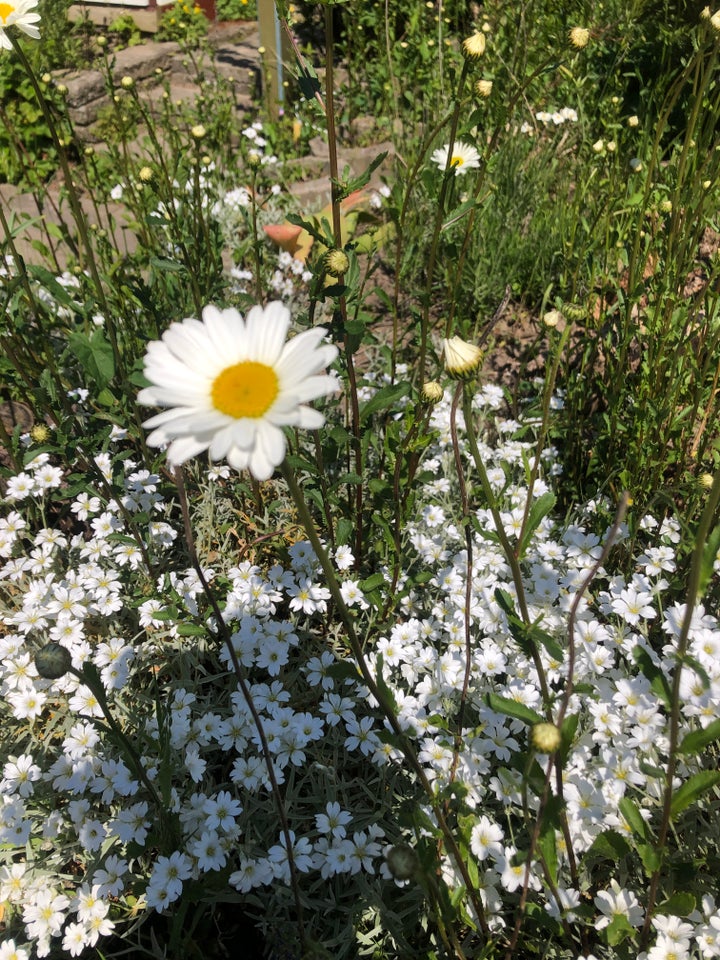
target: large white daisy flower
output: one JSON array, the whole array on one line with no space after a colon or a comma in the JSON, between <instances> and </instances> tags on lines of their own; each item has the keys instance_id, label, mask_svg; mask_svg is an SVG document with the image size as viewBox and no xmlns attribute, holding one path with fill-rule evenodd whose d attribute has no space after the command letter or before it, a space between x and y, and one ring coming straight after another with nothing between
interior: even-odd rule
<instances>
[{"instance_id":1,"label":"large white daisy flower","mask_svg":"<svg viewBox=\"0 0 720 960\"><path fill-rule=\"evenodd\" d=\"M5 31L10 26L16 27L24 33L34 39L40 39L39 29L33 25L41 20L40 14L31 11L37 6L37 0L0 0L0 48L11 50L12 44Z\"/></svg>"},{"instance_id":2,"label":"large white daisy flower","mask_svg":"<svg viewBox=\"0 0 720 960\"><path fill-rule=\"evenodd\" d=\"M189 318L171 325L160 340L149 343L144 364L144 375L153 385L140 391L138 399L142 405L170 407L145 422L144 426L154 429L147 440L152 447L168 444L168 461L175 466L207 449L212 460L226 459L236 470L248 469L259 480L266 480L285 457L286 443L282 428L288 425L317 430L324 422L324 416L304 403L336 391L337 381L323 372L338 354L334 346L320 343L327 330L319 326L285 340L290 324L290 311L280 302L272 302L266 307L254 306L244 320L237 310L205 306L201 321Z\"/></svg>"},{"instance_id":3,"label":"large white daisy flower","mask_svg":"<svg viewBox=\"0 0 720 960\"><path fill-rule=\"evenodd\" d=\"M474 146L457 140L452 146L452 153L450 157L450 168L454 170L456 176L466 173L469 169L480 167L480 155ZM433 152L431 159L443 172L447 168L450 145L446 144Z\"/></svg>"}]
</instances>

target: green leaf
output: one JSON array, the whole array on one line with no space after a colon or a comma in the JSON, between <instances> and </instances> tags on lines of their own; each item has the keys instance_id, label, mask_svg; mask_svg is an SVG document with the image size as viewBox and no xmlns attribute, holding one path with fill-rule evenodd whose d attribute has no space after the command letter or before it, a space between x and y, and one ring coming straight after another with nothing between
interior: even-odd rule
<instances>
[{"instance_id":1,"label":"green leaf","mask_svg":"<svg viewBox=\"0 0 720 960\"><path fill-rule=\"evenodd\" d=\"M674 818L696 800L704 793L720 783L720 770L703 770L693 775L674 792L671 803L671 816Z\"/></svg>"},{"instance_id":2,"label":"green leaf","mask_svg":"<svg viewBox=\"0 0 720 960\"><path fill-rule=\"evenodd\" d=\"M383 676L383 667L384 659L382 654L377 654L376 669L376 674L375 678L378 690L385 702L383 705L384 709L390 708L395 715L397 715L397 705L392 691L387 684Z\"/></svg>"},{"instance_id":3,"label":"green leaf","mask_svg":"<svg viewBox=\"0 0 720 960\"><path fill-rule=\"evenodd\" d=\"M528 724L533 725L537 723L545 722L545 718L524 704L509 698L502 697L492 693L488 693L485 698L487 705L496 712L522 721Z\"/></svg>"},{"instance_id":4,"label":"green leaf","mask_svg":"<svg viewBox=\"0 0 720 960\"><path fill-rule=\"evenodd\" d=\"M68 337L68 347L77 358L92 384L98 392L106 387L114 375L115 369L113 351L101 328L96 328L90 336L77 330Z\"/></svg>"},{"instance_id":5,"label":"green leaf","mask_svg":"<svg viewBox=\"0 0 720 960\"><path fill-rule=\"evenodd\" d=\"M678 747L678 753L685 754L693 754L697 755L703 751L705 747L720 737L720 719L716 719L704 728L690 732L683 739Z\"/></svg>"},{"instance_id":6,"label":"green leaf","mask_svg":"<svg viewBox=\"0 0 720 960\"><path fill-rule=\"evenodd\" d=\"M526 526L518 550L518 557L522 558L531 538L538 528L543 519L553 510L556 502L556 498L551 492L546 492L533 501L530 509Z\"/></svg>"},{"instance_id":7,"label":"green leaf","mask_svg":"<svg viewBox=\"0 0 720 960\"><path fill-rule=\"evenodd\" d=\"M648 652L640 646L636 646L633 651L633 657L635 660L644 676L650 681L651 688L653 691L663 703L667 709L671 709L672 699L671 691L666 677L659 667L654 664Z\"/></svg>"},{"instance_id":8,"label":"green leaf","mask_svg":"<svg viewBox=\"0 0 720 960\"><path fill-rule=\"evenodd\" d=\"M652 877L660 868L662 864L662 852L652 845L647 843L637 843L636 848L646 874L648 877Z\"/></svg>"},{"instance_id":9,"label":"green leaf","mask_svg":"<svg viewBox=\"0 0 720 960\"><path fill-rule=\"evenodd\" d=\"M558 880L557 875L558 862L555 830L551 823L544 820L541 832L538 841L538 846L542 854L544 865L547 870L553 885L557 885Z\"/></svg>"},{"instance_id":10,"label":"green leaf","mask_svg":"<svg viewBox=\"0 0 720 960\"><path fill-rule=\"evenodd\" d=\"M387 385L376 392L373 397L364 404L360 411L360 421L363 425L371 415L382 410L388 409L400 399L408 395L410 391L410 383L405 381L400 383Z\"/></svg>"},{"instance_id":11,"label":"green leaf","mask_svg":"<svg viewBox=\"0 0 720 960\"><path fill-rule=\"evenodd\" d=\"M616 862L626 856L631 852L631 848L628 842L621 834L614 830L609 829L603 832L596 837L587 852L586 856L590 858L594 856L600 858L609 860Z\"/></svg>"},{"instance_id":12,"label":"green leaf","mask_svg":"<svg viewBox=\"0 0 720 960\"><path fill-rule=\"evenodd\" d=\"M177 626L177 633L181 636L202 636L207 635L207 630L203 627L199 625L190 623L182 623Z\"/></svg>"},{"instance_id":13,"label":"green leaf","mask_svg":"<svg viewBox=\"0 0 720 960\"><path fill-rule=\"evenodd\" d=\"M607 940L609 946L616 946L633 934L633 929L628 920L624 915L616 914L610 923L605 929L605 933Z\"/></svg>"},{"instance_id":14,"label":"green leaf","mask_svg":"<svg viewBox=\"0 0 720 960\"><path fill-rule=\"evenodd\" d=\"M382 585L385 581L384 573L378 572L361 581L359 585L361 590L364 592L370 591Z\"/></svg>"},{"instance_id":15,"label":"green leaf","mask_svg":"<svg viewBox=\"0 0 720 960\"><path fill-rule=\"evenodd\" d=\"M635 838L646 843L652 843L653 838L652 833L648 825L642 816L638 807L633 800L628 797L623 797L619 803L619 808L620 812L630 827Z\"/></svg>"},{"instance_id":16,"label":"green leaf","mask_svg":"<svg viewBox=\"0 0 720 960\"><path fill-rule=\"evenodd\" d=\"M714 568L720 546L720 525L718 523L710 533L704 545L700 571L700 579L698 592L698 596L703 596L708 583L714 572Z\"/></svg>"},{"instance_id":17,"label":"green leaf","mask_svg":"<svg viewBox=\"0 0 720 960\"><path fill-rule=\"evenodd\" d=\"M696 905L696 899L694 895L688 892L683 891L679 891L674 893L667 899L661 903L656 908L656 914L661 915L673 915L679 917L687 917L692 913Z\"/></svg>"}]
</instances>

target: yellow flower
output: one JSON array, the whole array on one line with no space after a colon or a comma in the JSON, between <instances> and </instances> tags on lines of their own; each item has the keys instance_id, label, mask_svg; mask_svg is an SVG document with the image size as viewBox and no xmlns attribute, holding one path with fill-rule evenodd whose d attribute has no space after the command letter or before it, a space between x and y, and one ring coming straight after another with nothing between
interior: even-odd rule
<instances>
[{"instance_id":1,"label":"yellow flower","mask_svg":"<svg viewBox=\"0 0 720 960\"><path fill-rule=\"evenodd\" d=\"M479 347L464 340L457 336L443 340L443 351L446 371L452 379L469 379L476 374L483 358L483 352Z\"/></svg>"},{"instance_id":2,"label":"yellow flower","mask_svg":"<svg viewBox=\"0 0 720 960\"><path fill-rule=\"evenodd\" d=\"M590 32L587 28L576 26L569 31L569 39L571 44L577 49L581 49L587 46L590 38Z\"/></svg>"}]
</instances>

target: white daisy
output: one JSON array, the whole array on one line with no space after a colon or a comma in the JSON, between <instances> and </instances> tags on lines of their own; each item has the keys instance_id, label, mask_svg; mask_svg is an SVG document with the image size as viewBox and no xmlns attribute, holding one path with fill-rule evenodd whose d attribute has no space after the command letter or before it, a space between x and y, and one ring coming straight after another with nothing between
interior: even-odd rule
<instances>
[{"instance_id":1,"label":"white daisy","mask_svg":"<svg viewBox=\"0 0 720 960\"><path fill-rule=\"evenodd\" d=\"M452 152L450 156L450 168L454 168L455 176L462 175L470 169L480 167L480 156L475 147L461 141L455 141L452 145ZM434 151L430 159L443 171L447 168L450 145L446 145Z\"/></svg>"},{"instance_id":2,"label":"white daisy","mask_svg":"<svg viewBox=\"0 0 720 960\"><path fill-rule=\"evenodd\" d=\"M16 27L28 36L34 39L40 39L39 29L34 24L40 21L40 14L31 11L37 6L37 0L0 0L0 48L12 50L12 44L5 31L10 26Z\"/></svg>"},{"instance_id":3,"label":"white daisy","mask_svg":"<svg viewBox=\"0 0 720 960\"><path fill-rule=\"evenodd\" d=\"M147 440L152 447L169 443L168 461L175 466L207 449L212 460L226 459L236 470L248 469L259 480L268 479L285 456L286 443L282 428L287 425L317 430L324 422L324 416L304 403L335 391L336 379L321 372L337 355L336 347L320 342L327 331L319 326L286 340L291 318L288 309L278 301L263 308L255 305L244 320L236 309L203 308L203 322L189 318L171 325L162 338L147 345L144 374L153 385L141 391L137 400L144 405L170 407L143 424L154 429Z\"/></svg>"}]
</instances>

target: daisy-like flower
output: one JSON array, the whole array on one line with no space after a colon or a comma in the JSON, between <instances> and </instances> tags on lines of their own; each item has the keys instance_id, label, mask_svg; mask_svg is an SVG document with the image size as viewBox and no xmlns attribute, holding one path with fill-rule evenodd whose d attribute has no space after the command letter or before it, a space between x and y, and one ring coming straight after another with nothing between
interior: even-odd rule
<instances>
[{"instance_id":1,"label":"daisy-like flower","mask_svg":"<svg viewBox=\"0 0 720 960\"><path fill-rule=\"evenodd\" d=\"M475 147L462 141L456 141L452 146L452 153L450 153L450 145L448 144L434 151L431 157L432 161L444 172L448 166L448 158L450 168L454 170L456 177L465 173L470 169L480 167L480 156Z\"/></svg>"},{"instance_id":2,"label":"daisy-like flower","mask_svg":"<svg viewBox=\"0 0 720 960\"><path fill-rule=\"evenodd\" d=\"M37 5L37 0L0 0L0 48L11 50L13 45L6 33L8 27L16 27L28 36L34 39L40 39L39 29L33 25L41 20L40 14L32 11Z\"/></svg>"},{"instance_id":3,"label":"daisy-like flower","mask_svg":"<svg viewBox=\"0 0 720 960\"><path fill-rule=\"evenodd\" d=\"M144 425L153 430L147 441L152 447L169 443L168 461L176 466L207 449L211 460L226 458L234 469L248 469L258 481L268 479L285 456L286 442L282 428L288 425L317 430L324 422L325 416L304 404L336 390L336 380L322 372L335 359L337 348L320 342L327 331L319 326L286 340L291 318L288 309L278 301L264 307L253 307L245 319L234 309L204 308L202 322L191 318L172 324L160 340L148 344L145 360L145 375L152 385L139 393L140 404L171 408L149 419Z\"/></svg>"}]
</instances>

